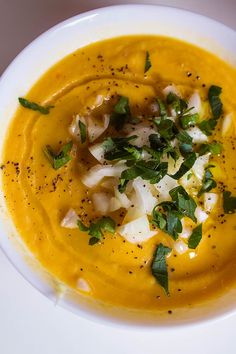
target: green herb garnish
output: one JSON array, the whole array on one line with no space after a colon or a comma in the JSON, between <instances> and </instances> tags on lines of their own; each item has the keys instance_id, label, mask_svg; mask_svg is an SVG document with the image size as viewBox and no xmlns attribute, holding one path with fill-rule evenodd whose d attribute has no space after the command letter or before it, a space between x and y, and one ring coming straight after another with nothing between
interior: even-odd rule
<instances>
[{"instance_id":1,"label":"green herb garnish","mask_svg":"<svg viewBox=\"0 0 236 354\"><path fill-rule=\"evenodd\" d=\"M231 192L229 191L224 191L223 194L223 208L225 213L228 214L234 213L236 210L236 198L235 196L231 196Z\"/></svg>"},{"instance_id":2,"label":"green herb garnish","mask_svg":"<svg viewBox=\"0 0 236 354\"><path fill-rule=\"evenodd\" d=\"M191 169L195 162L197 157L195 152L190 152L192 153L189 153L184 161L181 165L179 169L175 174L170 176L171 177L177 180L179 179L187 172Z\"/></svg>"},{"instance_id":3,"label":"green herb garnish","mask_svg":"<svg viewBox=\"0 0 236 354\"><path fill-rule=\"evenodd\" d=\"M47 145L44 150L44 152L46 156L52 165L55 170L56 168L56 170L67 164L71 159L70 153L73 145L73 143L71 140L70 142L63 146L59 153L57 154L55 154L51 147L52 146Z\"/></svg>"},{"instance_id":4,"label":"green herb garnish","mask_svg":"<svg viewBox=\"0 0 236 354\"><path fill-rule=\"evenodd\" d=\"M86 125L80 120L79 119L78 126L79 124L80 136L81 142L82 144L86 142L87 135L86 130Z\"/></svg>"},{"instance_id":5,"label":"green herb garnish","mask_svg":"<svg viewBox=\"0 0 236 354\"><path fill-rule=\"evenodd\" d=\"M124 192L124 189L128 182L126 182L134 179L139 176L143 179L148 181L152 184L158 183L167 173L168 163L166 162L160 162L155 160L143 161L145 160L140 160L135 163L132 167L128 169L123 171L121 174L120 181L119 190L121 193Z\"/></svg>"},{"instance_id":6,"label":"green herb garnish","mask_svg":"<svg viewBox=\"0 0 236 354\"><path fill-rule=\"evenodd\" d=\"M195 249L198 245L200 242L202 238L202 224L200 224L195 228L194 228L192 233L189 238L188 243L188 247L191 249Z\"/></svg>"},{"instance_id":7,"label":"green herb garnish","mask_svg":"<svg viewBox=\"0 0 236 354\"><path fill-rule=\"evenodd\" d=\"M222 113L223 104L222 103L220 97L219 97L222 91L220 87L212 85L209 89L208 93L208 97L212 112L213 118L208 119L203 121L198 125L202 132L208 136L212 135L213 131L215 128L217 124L217 122L220 117Z\"/></svg>"},{"instance_id":8,"label":"green herb garnish","mask_svg":"<svg viewBox=\"0 0 236 354\"><path fill-rule=\"evenodd\" d=\"M204 134L208 136L212 135L213 131L215 128L217 124L217 120L213 118L206 120L204 120L198 125L200 129Z\"/></svg>"},{"instance_id":9,"label":"green herb garnish","mask_svg":"<svg viewBox=\"0 0 236 354\"><path fill-rule=\"evenodd\" d=\"M140 159L142 154L142 149L130 144L130 142L134 140L138 137L134 135L135 136L125 137L120 137L112 138L110 137L103 141L104 155L105 159L111 161L117 161L121 160L132 161L136 161Z\"/></svg>"},{"instance_id":10,"label":"green herb garnish","mask_svg":"<svg viewBox=\"0 0 236 354\"><path fill-rule=\"evenodd\" d=\"M111 115L110 120L110 124L118 131L122 129L124 125L125 124L126 124L130 117L130 113L129 100L128 98L124 96L120 96L118 101L114 107L113 113Z\"/></svg>"},{"instance_id":11,"label":"green herb garnish","mask_svg":"<svg viewBox=\"0 0 236 354\"><path fill-rule=\"evenodd\" d=\"M154 121L154 122L157 127L158 132L162 138L168 141L172 140L178 132L178 130L175 124L172 120L168 119L159 118L155 118Z\"/></svg>"},{"instance_id":12,"label":"green herb garnish","mask_svg":"<svg viewBox=\"0 0 236 354\"><path fill-rule=\"evenodd\" d=\"M55 107L53 106L42 106L34 102L30 101L25 98L19 97L18 100L21 105L25 108L30 109L35 111L39 111L40 113L45 115L49 114L51 108Z\"/></svg>"},{"instance_id":13,"label":"green herb garnish","mask_svg":"<svg viewBox=\"0 0 236 354\"><path fill-rule=\"evenodd\" d=\"M168 247L164 246L163 244L159 244L156 249L154 255L153 261L151 266L152 274L156 279L158 283L164 290L167 295L169 294L168 279L168 273L167 269L166 256L173 250Z\"/></svg>"},{"instance_id":14,"label":"green herb garnish","mask_svg":"<svg viewBox=\"0 0 236 354\"><path fill-rule=\"evenodd\" d=\"M146 51L145 64L144 69L144 73L146 73L152 66L150 58L150 55L148 51Z\"/></svg>"},{"instance_id":15,"label":"green herb garnish","mask_svg":"<svg viewBox=\"0 0 236 354\"><path fill-rule=\"evenodd\" d=\"M165 103L159 98L157 98L157 102L159 107L159 113L160 117L165 118L167 118L167 109Z\"/></svg>"},{"instance_id":16,"label":"green herb garnish","mask_svg":"<svg viewBox=\"0 0 236 354\"><path fill-rule=\"evenodd\" d=\"M186 111L188 106L186 101L182 99L175 94L171 92L170 92L167 97L167 104L171 105L171 106L175 111L177 116L179 116L183 115Z\"/></svg>"},{"instance_id":17,"label":"green herb garnish","mask_svg":"<svg viewBox=\"0 0 236 354\"><path fill-rule=\"evenodd\" d=\"M209 152L213 154L213 155L217 155L221 153L222 151L222 144L221 144L217 142L211 142L213 143L206 144L202 144L199 149L199 155L203 155Z\"/></svg>"},{"instance_id":18,"label":"green herb garnish","mask_svg":"<svg viewBox=\"0 0 236 354\"><path fill-rule=\"evenodd\" d=\"M178 211L182 216L186 216L190 218L195 222L196 222L195 211L197 206L194 200L185 190L182 186L178 186L171 190L169 193L172 199L175 204Z\"/></svg>"},{"instance_id":19,"label":"green herb garnish","mask_svg":"<svg viewBox=\"0 0 236 354\"><path fill-rule=\"evenodd\" d=\"M213 85L211 86L210 87L208 93L208 98L211 108L213 116L216 120L219 119L219 118L222 113L223 104L222 103L220 97L221 91L222 93L222 88L218 86Z\"/></svg>"},{"instance_id":20,"label":"green herb garnish","mask_svg":"<svg viewBox=\"0 0 236 354\"><path fill-rule=\"evenodd\" d=\"M104 217L99 219L96 223L91 223L88 227L83 224L79 219L77 223L77 224L80 230L84 232L88 232L88 234L90 237L89 241L89 245L93 245L97 243L101 240L104 235L103 232L107 231L113 234L114 234L116 226L115 222L112 218L108 217Z\"/></svg>"},{"instance_id":21,"label":"green herb garnish","mask_svg":"<svg viewBox=\"0 0 236 354\"><path fill-rule=\"evenodd\" d=\"M215 167L210 165L205 170L205 174L203 179L203 183L201 188L199 192L198 191L198 196L201 196L203 193L208 192L217 186L217 185L216 181L212 178L213 176L212 172L210 170L211 167Z\"/></svg>"},{"instance_id":22,"label":"green herb garnish","mask_svg":"<svg viewBox=\"0 0 236 354\"><path fill-rule=\"evenodd\" d=\"M197 125L196 124L199 118L199 116L196 112L195 114L186 114L181 116L179 120L180 120L180 124L183 129L187 129L191 126Z\"/></svg>"}]
</instances>

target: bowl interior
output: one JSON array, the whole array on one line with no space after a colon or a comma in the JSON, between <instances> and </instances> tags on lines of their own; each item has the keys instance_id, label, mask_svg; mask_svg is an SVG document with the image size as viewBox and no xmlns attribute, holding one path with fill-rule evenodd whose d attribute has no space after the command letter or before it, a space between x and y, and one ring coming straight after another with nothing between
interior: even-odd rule
<instances>
[{"instance_id":1,"label":"bowl interior","mask_svg":"<svg viewBox=\"0 0 236 354\"><path fill-rule=\"evenodd\" d=\"M121 5L95 10L72 18L56 26L39 37L20 53L7 69L0 80L0 151L2 151L4 139L10 121L17 107L17 97L24 95L46 70L65 56L79 48L94 42L116 36L142 34L161 35L173 37L183 40L207 50L215 54L236 67L236 32L208 18L185 11L167 7L144 5ZM236 306L235 294L236 290L232 290L220 298L212 300L189 309L183 308L176 310L172 316L162 313L156 314L111 307L85 297L69 289L65 289L50 275L43 269L25 247L16 231L12 222L8 215L2 191L0 191L0 209L1 213L0 232L0 245L9 259L28 281L49 298L76 313L84 317L101 322L116 323L151 326L170 326L196 322L209 319L232 312Z\"/></svg>"}]
</instances>

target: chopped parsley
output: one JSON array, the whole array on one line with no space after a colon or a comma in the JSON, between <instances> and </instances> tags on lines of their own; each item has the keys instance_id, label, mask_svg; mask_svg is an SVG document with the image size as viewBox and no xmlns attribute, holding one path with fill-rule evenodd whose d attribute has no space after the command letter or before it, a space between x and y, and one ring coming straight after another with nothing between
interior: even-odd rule
<instances>
[{"instance_id":1,"label":"chopped parsley","mask_svg":"<svg viewBox=\"0 0 236 354\"><path fill-rule=\"evenodd\" d=\"M172 202L166 201L168 202L163 202L159 204L153 209L152 216L152 223L163 231L170 235L174 240L177 240L179 235L182 231L182 226L181 219L185 216L191 218L196 223L195 211L197 206L195 202L192 197L188 194L182 186L180 186L171 190L169 193L172 199ZM163 212L160 212L162 208Z\"/></svg>"},{"instance_id":2,"label":"chopped parsley","mask_svg":"<svg viewBox=\"0 0 236 354\"><path fill-rule=\"evenodd\" d=\"M193 229L192 233L189 238L188 241L188 247L191 249L195 249L197 247L200 242L202 238L202 224L200 224L195 228Z\"/></svg>"},{"instance_id":3,"label":"chopped parsley","mask_svg":"<svg viewBox=\"0 0 236 354\"><path fill-rule=\"evenodd\" d=\"M118 101L114 107L113 112L111 115L110 119L110 123L117 131L121 130L126 123L127 123L130 118L130 113L129 100L128 98L124 96L120 96Z\"/></svg>"},{"instance_id":4,"label":"chopped parsley","mask_svg":"<svg viewBox=\"0 0 236 354\"><path fill-rule=\"evenodd\" d=\"M49 114L51 108L55 107L53 106L42 106L34 102L30 101L25 98L21 97L19 97L18 100L21 105L25 108L40 112L41 114L45 115Z\"/></svg>"},{"instance_id":5,"label":"chopped parsley","mask_svg":"<svg viewBox=\"0 0 236 354\"><path fill-rule=\"evenodd\" d=\"M221 144L217 142L211 142L213 143L206 144L202 144L199 149L199 155L203 155L209 152L213 155L219 155L222 151L222 144Z\"/></svg>"},{"instance_id":6,"label":"chopped parsley","mask_svg":"<svg viewBox=\"0 0 236 354\"><path fill-rule=\"evenodd\" d=\"M170 176L171 177L174 179L178 180L179 179L187 172L191 169L195 162L197 158L197 157L195 152L190 152L187 156L186 158L181 165L179 169L175 174Z\"/></svg>"},{"instance_id":7,"label":"chopped parsley","mask_svg":"<svg viewBox=\"0 0 236 354\"><path fill-rule=\"evenodd\" d=\"M164 246L161 242L157 247L154 253L153 259L151 267L152 274L156 279L158 283L164 290L167 295L169 295L168 276L168 272L167 268L166 257L172 250L171 248Z\"/></svg>"},{"instance_id":8,"label":"chopped parsley","mask_svg":"<svg viewBox=\"0 0 236 354\"><path fill-rule=\"evenodd\" d=\"M184 129L188 129L191 126L195 126L199 118L199 116L196 112L195 114L185 114L181 116L180 117L179 119L181 127Z\"/></svg>"},{"instance_id":9,"label":"chopped parsley","mask_svg":"<svg viewBox=\"0 0 236 354\"><path fill-rule=\"evenodd\" d=\"M81 142L82 144L86 142L87 135L86 130L86 125L80 120L79 119L78 126L79 124L80 136Z\"/></svg>"},{"instance_id":10,"label":"chopped parsley","mask_svg":"<svg viewBox=\"0 0 236 354\"><path fill-rule=\"evenodd\" d=\"M222 92L222 88L218 86L217 86L214 85L210 86L208 93L208 98L211 108L212 113L214 118L217 120L219 119L222 113L223 105L221 101L220 96Z\"/></svg>"},{"instance_id":11,"label":"chopped parsley","mask_svg":"<svg viewBox=\"0 0 236 354\"><path fill-rule=\"evenodd\" d=\"M78 219L77 224L80 230L84 232L88 232L88 234L90 237L89 241L89 245L93 245L97 243L102 239L104 235L103 232L107 231L113 234L115 233L116 224L114 220L112 218L108 217L102 217L94 223L92 222L88 227L85 225L79 220Z\"/></svg>"},{"instance_id":12,"label":"chopped parsley","mask_svg":"<svg viewBox=\"0 0 236 354\"><path fill-rule=\"evenodd\" d=\"M217 185L216 181L212 178L213 176L212 172L210 170L211 167L214 167L212 164L205 169L205 174L203 180L202 186L199 192L198 191L198 196L201 196L203 193L208 192L217 186Z\"/></svg>"},{"instance_id":13,"label":"chopped parsley","mask_svg":"<svg viewBox=\"0 0 236 354\"><path fill-rule=\"evenodd\" d=\"M223 107L220 97L221 91L222 93L222 88L218 87L219 86L212 85L209 89L208 94L208 98L210 105L213 117L207 120L204 120L198 125L202 132L208 136L212 135L213 132L222 113Z\"/></svg>"},{"instance_id":14,"label":"chopped parsley","mask_svg":"<svg viewBox=\"0 0 236 354\"><path fill-rule=\"evenodd\" d=\"M166 162L160 162L155 160L143 161L145 160L140 160L135 163L131 168L125 170L121 173L119 189L120 192L123 193L128 182L126 182L134 179L139 176L143 179L148 181L152 184L158 183L167 173L168 163Z\"/></svg>"},{"instance_id":15,"label":"chopped parsley","mask_svg":"<svg viewBox=\"0 0 236 354\"><path fill-rule=\"evenodd\" d=\"M136 140L137 136L131 136L129 137L119 137L113 138L109 137L103 142L104 154L105 159L111 161L120 161L118 160L135 161L141 159L142 153L142 149L130 144L130 141Z\"/></svg>"},{"instance_id":16,"label":"chopped parsley","mask_svg":"<svg viewBox=\"0 0 236 354\"><path fill-rule=\"evenodd\" d=\"M146 73L152 66L151 60L150 59L150 55L148 51L146 51L145 64L144 69L144 73Z\"/></svg>"},{"instance_id":17,"label":"chopped parsley","mask_svg":"<svg viewBox=\"0 0 236 354\"><path fill-rule=\"evenodd\" d=\"M73 143L71 140L70 142L64 145L58 154L55 153L52 149L50 145L47 145L44 150L44 153L50 162L53 168L57 170L58 169L67 164L71 159L70 153L72 149Z\"/></svg>"}]
</instances>

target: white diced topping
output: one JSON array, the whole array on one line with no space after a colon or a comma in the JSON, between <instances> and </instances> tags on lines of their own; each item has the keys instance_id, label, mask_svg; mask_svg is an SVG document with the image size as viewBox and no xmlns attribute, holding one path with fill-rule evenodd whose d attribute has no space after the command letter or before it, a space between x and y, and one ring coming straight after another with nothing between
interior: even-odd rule
<instances>
[{"instance_id":1,"label":"white diced topping","mask_svg":"<svg viewBox=\"0 0 236 354\"><path fill-rule=\"evenodd\" d=\"M208 141L208 138L198 127L194 126L196 127L191 127L185 131L192 137L194 145L195 144L199 144L204 143Z\"/></svg>"},{"instance_id":2,"label":"white diced topping","mask_svg":"<svg viewBox=\"0 0 236 354\"><path fill-rule=\"evenodd\" d=\"M195 258L197 254L195 253L197 252L192 251L190 252L189 253L189 258L191 259Z\"/></svg>"},{"instance_id":3,"label":"white diced topping","mask_svg":"<svg viewBox=\"0 0 236 354\"><path fill-rule=\"evenodd\" d=\"M110 199L109 206L109 212L112 212L120 209L121 208L121 204L119 200L115 197L113 197Z\"/></svg>"},{"instance_id":4,"label":"white diced topping","mask_svg":"<svg viewBox=\"0 0 236 354\"><path fill-rule=\"evenodd\" d=\"M74 209L71 208L67 213L61 222L61 226L65 228L73 229L78 227L77 223L78 219L78 216Z\"/></svg>"},{"instance_id":5,"label":"white diced topping","mask_svg":"<svg viewBox=\"0 0 236 354\"><path fill-rule=\"evenodd\" d=\"M192 168L192 170L195 176L196 176L201 182L203 178L205 173L205 168L209 161L210 155L209 153L198 157L195 162Z\"/></svg>"},{"instance_id":6,"label":"white diced topping","mask_svg":"<svg viewBox=\"0 0 236 354\"><path fill-rule=\"evenodd\" d=\"M214 193L204 193L204 208L207 212L211 212L215 207L217 203L219 197L218 194Z\"/></svg>"},{"instance_id":7,"label":"white diced topping","mask_svg":"<svg viewBox=\"0 0 236 354\"><path fill-rule=\"evenodd\" d=\"M154 207L157 203L157 199L153 196L150 190L148 182L143 180L141 177L137 177L133 182L133 187L135 191L136 195L136 202L135 204L139 206L140 209L142 209L144 214L148 214L149 215L151 214Z\"/></svg>"},{"instance_id":8,"label":"white diced topping","mask_svg":"<svg viewBox=\"0 0 236 354\"><path fill-rule=\"evenodd\" d=\"M186 223L186 219L184 217L181 222L182 222L182 231L179 235L179 237L186 239L188 239L192 233L192 229L193 230L191 226Z\"/></svg>"},{"instance_id":9,"label":"white diced topping","mask_svg":"<svg viewBox=\"0 0 236 354\"><path fill-rule=\"evenodd\" d=\"M172 93L178 96L179 98L180 96L180 94L176 86L174 85L170 85L166 87L165 87L162 92L163 92L163 94L167 97L169 93Z\"/></svg>"},{"instance_id":10,"label":"white diced topping","mask_svg":"<svg viewBox=\"0 0 236 354\"><path fill-rule=\"evenodd\" d=\"M136 129L131 131L132 132L128 135L130 136L137 135L137 138L129 143L133 144L138 147L142 147L144 145L150 145L149 142L149 136L152 134L158 134L158 132L152 128L145 126L140 126Z\"/></svg>"},{"instance_id":11,"label":"white diced topping","mask_svg":"<svg viewBox=\"0 0 236 354\"><path fill-rule=\"evenodd\" d=\"M155 183L156 190L157 188L158 200L159 202L171 200L169 193L170 190L178 186L179 185L177 181L167 175L166 174L156 185Z\"/></svg>"},{"instance_id":12,"label":"white diced topping","mask_svg":"<svg viewBox=\"0 0 236 354\"><path fill-rule=\"evenodd\" d=\"M118 163L114 165L96 165L91 168L81 179L83 184L90 188L94 187L101 182L101 180L105 177L120 177L121 173L128 167L123 163Z\"/></svg>"},{"instance_id":13,"label":"white diced topping","mask_svg":"<svg viewBox=\"0 0 236 354\"><path fill-rule=\"evenodd\" d=\"M81 121L86 127L86 121L85 117L78 115L76 115L73 119L73 120L70 126L69 127L69 132L72 136L80 141L80 136L79 121Z\"/></svg>"},{"instance_id":14,"label":"white diced topping","mask_svg":"<svg viewBox=\"0 0 236 354\"><path fill-rule=\"evenodd\" d=\"M82 291L86 292L90 292L91 290L91 289L88 283L85 279L81 278L80 277L77 281L77 288Z\"/></svg>"},{"instance_id":15,"label":"white diced topping","mask_svg":"<svg viewBox=\"0 0 236 354\"><path fill-rule=\"evenodd\" d=\"M187 252L188 251L188 247L185 243L185 242L181 240L177 240L179 241L174 242L174 250L179 254L183 254Z\"/></svg>"},{"instance_id":16,"label":"white diced topping","mask_svg":"<svg viewBox=\"0 0 236 354\"><path fill-rule=\"evenodd\" d=\"M208 214L200 207L198 206L195 211L195 216L197 219L197 223L199 223L199 224L204 222L208 218Z\"/></svg>"},{"instance_id":17,"label":"white diced topping","mask_svg":"<svg viewBox=\"0 0 236 354\"><path fill-rule=\"evenodd\" d=\"M99 136L101 136L108 127L110 119L110 117L108 114L104 114L103 116L103 120L102 124L96 120L92 117L88 117L87 119L87 123L88 127L87 129L89 141L92 142L96 140Z\"/></svg>"},{"instance_id":18,"label":"white diced topping","mask_svg":"<svg viewBox=\"0 0 236 354\"><path fill-rule=\"evenodd\" d=\"M115 196L120 203L121 207L126 208L124 209L128 209L131 205L131 202L125 193L120 193L118 189L116 188L114 188L114 192Z\"/></svg>"},{"instance_id":19,"label":"white diced topping","mask_svg":"<svg viewBox=\"0 0 236 354\"><path fill-rule=\"evenodd\" d=\"M199 94L197 91L193 93L189 99L188 104L188 109L192 108L190 112L191 114L195 114L196 113L200 114L202 106L201 99Z\"/></svg>"},{"instance_id":20,"label":"white diced topping","mask_svg":"<svg viewBox=\"0 0 236 354\"><path fill-rule=\"evenodd\" d=\"M199 181L197 177L193 174L192 170L189 170L185 175L180 178L179 183L182 186L186 189L192 189L191 192L192 193L196 192L195 193L196 195L197 191L197 188L201 185L201 181Z\"/></svg>"},{"instance_id":21,"label":"white diced topping","mask_svg":"<svg viewBox=\"0 0 236 354\"><path fill-rule=\"evenodd\" d=\"M227 134L232 126L233 120L233 115L231 114L229 114L225 116L222 123L222 136L228 135Z\"/></svg>"},{"instance_id":22,"label":"white diced topping","mask_svg":"<svg viewBox=\"0 0 236 354\"><path fill-rule=\"evenodd\" d=\"M169 158L164 160L163 158L163 162L164 161L166 160L168 163L168 174L172 175L176 173L179 169L181 165L184 161L184 159L181 155L176 162L171 158Z\"/></svg>"},{"instance_id":23,"label":"white diced topping","mask_svg":"<svg viewBox=\"0 0 236 354\"><path fill-rule=\"evenodd\" d=\"M111 195L107 193L103 192L98 192L100 193L94 193L92 196L92 200L95 210L101 214L102 215L106 215L109 210L110 203L111 197Z\"/></svg>"},{"instance_id":24,"label":"white diced topping","mask_svg":"<svg viewBox=\"0 0 236 354\"><path fill-rule=\"evenodd\" d=\"M104 154L104 150L103 145L102 143L98 143L98 144L93 145L88 148L90 152L100 163L104 163L105 161Z\"/></svg>"},{"instance_id":25,"label":"white diced topping","mask_svg":"<svg viewBox=\"0 0 236 354\"><path fill-rule=\"evenodd\" d=\"M146 241L152 237L157 234L157 231L151 231L150 228L149 221L146 215L145 215L141 217L123 225L119 227L118 226L117 232L122 236L128 241L131 243L141 243Z\"/></svg>"}]
</instances>

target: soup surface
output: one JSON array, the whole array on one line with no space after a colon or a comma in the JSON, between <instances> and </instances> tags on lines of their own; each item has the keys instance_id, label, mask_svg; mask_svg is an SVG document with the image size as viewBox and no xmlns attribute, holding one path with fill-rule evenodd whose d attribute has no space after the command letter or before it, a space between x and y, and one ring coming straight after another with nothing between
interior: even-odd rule
<instances>
[{"instance_id":1,"label":"soup surface","mask_svg":"<svg viewBox=\"0 0 236 354\"><path fill-rule=\"evenodd\" d=\"M24 242L45 268L61 281L83 293L110 304L132 308L173 310L177 307L198 303L219 295L235 285L236 249L236 225L234 212L236 208L235 134L236 90L236 71L214 56L194 46L169 38L149 36L134 36L111 39L80 49L53 66L33 87L21 103L9 128L2 161L3 184L5 197L11 216Z\"/></svg>"}]
</instances>

